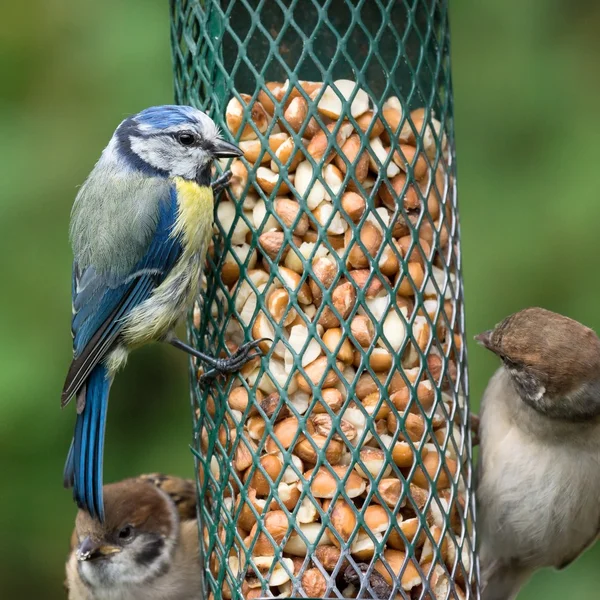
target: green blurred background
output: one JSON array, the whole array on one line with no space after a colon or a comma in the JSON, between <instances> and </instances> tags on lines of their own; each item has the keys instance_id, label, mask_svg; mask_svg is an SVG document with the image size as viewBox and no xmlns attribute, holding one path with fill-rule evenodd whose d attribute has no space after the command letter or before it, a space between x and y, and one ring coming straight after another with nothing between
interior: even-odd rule
<instances>
[{"instance_id":1,"label":"green blurred background","mask_svg":"<svg viewBox=\"0 0 600 600\"><path fill-rule=\"evenodd\" d=\"M68 492L61 487L61 472L72 431L74 410L59 410L60 391L70 356L70 252L67 236L69 210L77 190L120 120L146 106L173 101L167 1L157 0L34 0L11 4L0 20L0 62L2 69L0 169L2 280L0 315L3 344L0 359L0 598L62 598L63 566L75 512ZM600 252L600 176L598 142L600 130L600 36L600 5L566 0L455 2L451 7L456 119L468 335L490 327L509 313L529 305L541 305L566 314L600 330L598 263ZM186 360L180 353L157 345L137 351L113 388L109 416L105 473L108 482L144 471L161 470L182 475L192 475ZM572 598L591 600L600 597L600 551L597 547L563 573L541 572L519 596L519 600ZM471 342L471 389L474 409L496 362Z\"/></svg>"}]
</instances>

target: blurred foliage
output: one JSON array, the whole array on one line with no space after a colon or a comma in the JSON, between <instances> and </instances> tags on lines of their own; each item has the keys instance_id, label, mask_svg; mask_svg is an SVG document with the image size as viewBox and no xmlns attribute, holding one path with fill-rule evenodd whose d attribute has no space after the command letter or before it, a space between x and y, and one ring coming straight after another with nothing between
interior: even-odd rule
<instances>
[{"instance_id":1,"label":"blurred foliage","mask_svg":"<svg viewBox=\"0 0 600 600\"><path fill-rule=\"evenodd\" d=\"M167 2L159 0L35 0L25 3L12 2L0 21L0 64L2 69L0 169L2 280L0 323L3 345L0 351L0 470L3 479L0 497L0 597L63 599L63 568L75 510L60 480L74 421L74 407L59 410L60 391L70 356L70 252L67 235L69 211L76 192L120 119L147 106L172 102ZM600 330L599 281L589 275L597 270L599 249L600 185L597 150L600 44L600 6L591 2L561 0L468 2L455 0L451 7L456 120L468 335L487 329L509 313L532 304L562 312ZM111 397L105 466L106 481L156 469L192 477L186 358L174 350L157 345L134 352L127 370L116 381ZM546 571L535 577L518 599L575 597L581 600L598 598L600 548L596 548L562 573ZM486 382L498 363L469 341L472 398L475 411Z\"/></svg>"}]
</instances>

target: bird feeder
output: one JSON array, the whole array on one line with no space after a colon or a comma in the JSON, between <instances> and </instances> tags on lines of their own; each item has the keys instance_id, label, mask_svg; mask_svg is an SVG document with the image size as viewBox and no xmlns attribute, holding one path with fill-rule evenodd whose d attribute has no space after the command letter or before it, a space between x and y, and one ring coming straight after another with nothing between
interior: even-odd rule
<instances>
[{"instance_id":1,"label":"bird feeder","mask_svg":"<svg viewBox=\"0 0 600 600\"><path fill-rule=\"evenodd\" d=\"M204 109L228 137L239 145L245 155L218 167L233 170L232 186L219 197L204 289L189 324L191 341L204 352L229 354L244 342L261 339L261 353L237 374L209 384L201 380L197 365L192 363L192 398L198 478L200 540L206 598L233 600L263 597L457 599L478 597L473 524L472 456L467 397L466 355L455 166L447 2L384 0L171 0L172 38L177 102Z\"/></svg>"}]
</instances>

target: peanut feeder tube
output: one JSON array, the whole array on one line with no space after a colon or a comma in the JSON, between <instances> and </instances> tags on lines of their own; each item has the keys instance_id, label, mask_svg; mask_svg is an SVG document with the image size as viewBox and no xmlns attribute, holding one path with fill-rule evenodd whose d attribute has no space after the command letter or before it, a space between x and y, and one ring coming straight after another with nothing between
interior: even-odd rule
<instances>
[{"instance_id":1,"label":"peanut feeder tube","mask_svg":"<svg viewBox=\"0 0 600 600\"><path fill-rule=\"evenodd\" d=\"M236 177L216 208L215 231L203 301L189 327L197 347L231 351L245 340L263 338L263 358L247 365L240 374L209 389L200 388L194 367L192 384L204 577L207 598L252 600L260 597L371 598L474 598L478 592L475 566L466 368L446 2L422 1L409 11L403 2L316 1L233 2L172 0L172 25L177 101L204 108L244 151L244 157L229 165Z\"/></svg>"}]
</instances>

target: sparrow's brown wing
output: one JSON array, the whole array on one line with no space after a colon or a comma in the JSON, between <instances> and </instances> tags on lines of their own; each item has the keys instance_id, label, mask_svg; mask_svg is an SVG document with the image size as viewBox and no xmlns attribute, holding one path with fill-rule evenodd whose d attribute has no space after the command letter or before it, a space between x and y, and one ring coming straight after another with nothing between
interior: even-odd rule
<instances>
[{"instance_id":1,"label":"sparrow's brown wing","mask_svg":"<svg viewBox=\"0 0 600 600\"><path fill-rule=\"evenodd\" d=\"M191 480L158 473L140 475L137 479L141 481L147 482L157 487L170 496L177 508L181 520L196 519L196 490L195 483Z\"/></svg>"}]
</instances>

